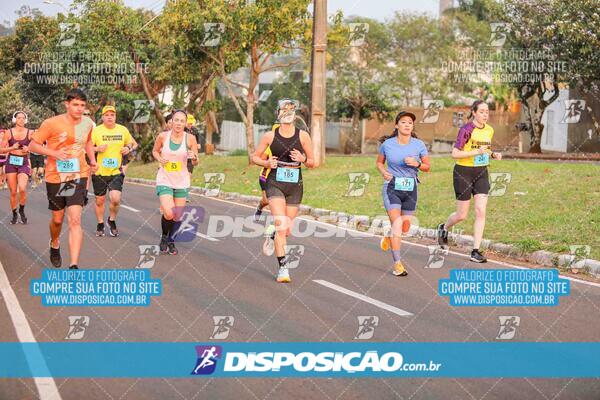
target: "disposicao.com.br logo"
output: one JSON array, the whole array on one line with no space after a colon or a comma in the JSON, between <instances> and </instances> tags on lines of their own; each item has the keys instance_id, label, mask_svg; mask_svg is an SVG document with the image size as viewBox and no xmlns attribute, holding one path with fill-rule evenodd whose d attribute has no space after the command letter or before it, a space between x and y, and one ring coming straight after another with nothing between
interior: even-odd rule
<instances>
[{"instance_id":1,"label":"disposicao.com.br logo","mask_svg":"<svg viewBox=\"0 0 600 400\"><path fill-rule=\"evenodd\" d=\"M297 352L281 351L243 352L239 351L223 352L219 346L206 345L196 347L202 350L203 354L198 353L198 360L194 375L201 375L211 374L216 371L223 376L238 376L262 374L287 376L316 375L332 376L358 373L368 375L380 373L408 372L423 371L436 372L440 370L441 364L433 361L418 363L405 363L401 353L390 351L386 352L374 350L341 352L328 351L316 352L307 351ZM198 373L201 366L206 364L205 360L210 360L206 351L210 352L217 347L218 358L222 358L222 367L215 369L216 364L210 364L212 368Z\"/></svg>"}]
</instances>

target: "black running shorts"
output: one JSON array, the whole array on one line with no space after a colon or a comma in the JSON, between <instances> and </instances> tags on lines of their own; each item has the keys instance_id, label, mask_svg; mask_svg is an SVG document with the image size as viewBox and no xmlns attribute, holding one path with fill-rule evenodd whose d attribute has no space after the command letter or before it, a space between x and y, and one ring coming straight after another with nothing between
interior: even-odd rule
<instances>
[{"instance_id":1,"label":"black running shorts","mask_svg":"<svg viewBox=\"0 0 600 400\"><path fill-rule=\"evenodd\" d=\"M456 198L457 200L466 201L471 199L471 197L477 194L489 194L490 186L487 166L477 167L472 167L457 165L455 165L453 175L453 181Z\"/></svg>"}]
</instances>

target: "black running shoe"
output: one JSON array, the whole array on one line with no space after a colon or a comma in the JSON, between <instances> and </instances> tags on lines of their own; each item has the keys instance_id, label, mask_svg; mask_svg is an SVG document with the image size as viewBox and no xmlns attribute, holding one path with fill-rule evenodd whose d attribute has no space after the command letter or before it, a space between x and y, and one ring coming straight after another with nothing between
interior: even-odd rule
<instances>
[{"instance_id":1,"label":"black running shoe","mask_svg":"<svg viewBox=\"0 0 600 400\"><path fill-rule=\"evenodd\" d=\"M255 222L259 222L262 214L262 210L259 205L256 209L254 215L254 220Z\"/></svg>"},{"instance_id":2,"label":"black running shoe","mask_svg":"<svg viewBox=\"0 0 600 400\"><path fill-rule=\"evenodd\" d=\"M159 246L160 251L162 254L166 254L168 251L168 244L167 237L163 235L162 237L161 235L161 240Z\"/></svg>"},{"instance_id":3,"label":"black running shoe","mask_svg":"<svg viewBox=\"0 0 600 400\"><path fill-rule=\"evenodd\" d=\"M448 231L449 230L445 229L445 223L444 225L443 223L438 225L437 232L438 240L438 244L443 247L448 247Z\"/></svg>"},{"instance_id":4,"label":"black running shoe","mask_svg":"<svg viewBox=\"0 0 600 400\"><path fill-rule=\"evenodd\" d=\"M71 269L79 269L77 265L72 265L68 268Z\"/></svg>"},{"instance_id":5,"label":"black running shoe","mask_svg":"<svg viewBox=\"0 0 600 400\"><path fill-rule=\"evenodd\" d=\"M178 251L173 242L169 242L171 243L168 243L168 253L172 255L177 255L178 253Z\"/></svg>"},{"instance_id":6,"label":"black running shoe","mask_svg":"<svg viewBox=\"0 0 600 400\"><path fill-rule=\"evenodd\" d=\"M50 260L52 265L56 268L60 268L62 264L62 260L60 252L60 248L54 249L51 245L51 241L50 243Z\"/></svg>"},{"instance_id":7,"label":"black running shoe","mask_svg":"<svg viewBox=\"0 0 600 400\"><path fill-rule=\"evenodd\" d=\"M116 226L116 222L109 219L108 218L107 222L109 226L109 232L110 236L115 237L119 236L119 233Z\"/></svg>"},{"instance_id":8,"label":"black running shoe","mask_svg":"<svg viewBox=\"0 0 600 400\"><path fill-rule=\"evenodd\" d=\"M10 224L14 225L15 224L18 222L18 215L15 208L15 210L13 210L12 219L10 220Z\"/></svg>"},{"instance_id":9,"label":"black running shoe","mask_svg":"<svg viewBox=\"0 0 600 400\"><path fill-rule=\"evenodd\" d=\"M28 221L24 211L24 207L20 207L19 212L20 217L22 224L27 224L27 220Z\"/></svg>"},{"instance_id":10,"label":"black running shoe","mask_svg":"<svg viewBox=\"0 0 600 400\"><path fill-rule=\"evenodd\" d=\"M104 237L105 235L105 230L104 223L98 223L97 225L96 236L99 237Z\"/></svg>"},{"instance_id":11,"label":"black running shoe","mask_svg":"<svg viewBox=\"0 0 600 400\"><path fill-rule=\"evenodd\" d=\"M471 253L470 260L477 263L485 263L488 261L478 249L474 249Z\"/></svg>"}]
</instances>

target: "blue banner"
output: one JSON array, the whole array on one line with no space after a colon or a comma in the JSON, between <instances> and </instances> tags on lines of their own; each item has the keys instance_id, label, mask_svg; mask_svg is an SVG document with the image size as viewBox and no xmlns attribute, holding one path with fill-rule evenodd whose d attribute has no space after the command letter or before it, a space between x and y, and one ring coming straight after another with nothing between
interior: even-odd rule
<instances>
[{"instance_id":1,"label":"blue banner","mask_svg":"<svg viewBox=\"0 0 600 400\"><path fill-rule=\"evenodd\" d=\"M162 284L160 279L151 279L150 270L146 269L106 269L70 270L44 269L40 279L30 279L30 295L41 297L43 306L150 306L151 296L159 296L162 292Z\"/></svg>"},{"instance_id":2,"label":"blue banner","mask_svg":"<svg viewBox=\"0 0 600 400\"><path fill-rule=\"evenodd\" d=\"M513 269L451 269L449 279L440 279L438 283L438 292L440 296L448 296L451 306L555 306L559 304L559 298L570 294L570 281L559 277L558 271L554 269L519 270Z\"/></svg>"},{"instance_id":3,"label":"blue banner","mask_svg":"<svg viewBox=\"0 0 600 400\"><path fill-rule=\"evenodd\" d=\"M49 377L165 377L169 378L202 377L323 377L342 378L365 377L454 377L458 378L523 377L535 378L600 377L600 343L383 343L307 343L303 342L269 343L129 343L0 343L0 378Z\"/></svg>"}]
</instances>

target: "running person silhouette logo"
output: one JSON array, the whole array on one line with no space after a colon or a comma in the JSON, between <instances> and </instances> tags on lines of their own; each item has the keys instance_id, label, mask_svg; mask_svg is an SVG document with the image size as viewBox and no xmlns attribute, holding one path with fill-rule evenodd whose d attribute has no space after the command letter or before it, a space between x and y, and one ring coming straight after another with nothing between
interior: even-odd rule
<instances>
[{"instance_id":1,"label":"running person silhouette logo","mask_svg":"<svg viewBox=\"0 0 600 400\"><path fill-rule=\"evenodd\" d=\"M221 40L222 36L225 31L225 25L222 23L204 23L204 36L200 46L213 47L218 46Z\"/></svg>"},{"instance_id":2,"label":"running person silhouette logo","mask_svg":"<svg viewBox=\"0 0 600 400\"><path fill-rule=\"evenodd\" d=\"M225 178L225 173L204 173L205 187L205 196L212 197L218 196L221 186L224 182Z\"/></svg>"},{"instance_id":3,"label":"running person silhouette logo","mask_svg":"<svg viewBox=\"0 0 600 400\"><path fill-rule=\"evenodd\" d=\"M208 375L214 373L217 366L217 360L222 357L222 346L196 346L197 358L196 366L190 375Z\"/></svg>"},{"instance_id":4,"label":"running person silhouette logo","mask_svg":"<svg viewBox=\"0 0 600 400\"><path fill-rule=\"evenodd\" d=\"M297 268L299 265L301 257L305 254L305 249L303 245L285 245L285 254L287 258L288 268L290 269Z\"/></svg>"},{"instance_id":5,"label":"running person silhouette logo","mask_svg":"<svg viewBox=\"0 0 600 400\"><path fill-rule=\"evenodd\" d=\"M156 260L156 258L159 254L159 245L138 245L140 256L136 268L140 268L145 269L153 267Z\"/></svg>"},{"instance_id":6,"label":"running person silhouette logo","mask_svg":"<svg viewBox=\"0 0 600 400\"><path fill-rule=\"evenodd\" d=\"M374 334L375 329L378 325L379 320L378 316L358 316L358 329L357 333L354 338L360 340L367 340L372 338Z\"/></svg>"},{"instance_id":7,"label":"running person silhouette logo","mask_svg":"<svg viewBox=\"0 0 600 400\"><path fill-rule=\"evenodd\" d=\"M229 335L230 331L233 326L234 320L235 320L233 316L213 316L214 325L214 329L210 339L221 340L226 339Z\"/></svg>"},{"instance_id":8,"label":"running person silhouette logo","mask_svg":"<svg viewBox=\"0 0 600 400\"><path fill-rule=\"evenodd\" d=\"M568 123L566 124L574 123L578 123L580 120L582 114L585 109L586 101L579 99L574 99L572 100L565 100L565 113L561 123Z\"/></svg>"},{"instance_id":9,"label":"running person silhouette logo","mask_svg":"<svg viewBox=\"0 0 600 400\"><path fill-rule=\"evenodd\" d=\"M90 320L89 316L69 316L69 330L64 340L78 340L83 338L85 333L86 328L89 326L89 322Z\"/></svg>"},{"instance_id":10,"label":"running person silhouette logo","mask_svg":"<svg viewBox=\"0 0 600 400\"><path fill-rule=\"evenodd\" d=\"M74 45L76 41L77 36L80 31L80 23L59 23L60 34L58 46L63 47L69 47Z\"/></svg>"},{"instance_id":11,"label":"running person silhouette logo","mask_svg":"<svg viewBox=\"0 0 600 400\"><path fill-rule=\"evenodd\" d=\"M520 316L499 316L500 324L500 329L498 334L496 338L498 340L509 340L514 338L516 332L516 328L520 325Z\"/></svg>"},{"instance_id":12,"label":"running person silhouette logo","mask_svg":"<svg viewBox=\"0 0 600 400\"><path fill-rule=\"evenodd\" d=\"M495 197L503 196L506 192L511 181L512 177L511 173L490 173L490 184L491 186L489 192L489 196Z\"/></svg>"},{"instance_id":13,"label":"running person silhouette logo","mask_svg":"<svg viewBox=\"0 0 600 400\"><path fill-rule=\"evenodd\" d=\"M80 179L78 178L76 174L65 175L63 182L60 185L59 189L56 196L66 197L70 197L74 195L78 184L80 183Z\"/></svg>"},{"instance_id":14,"label":"running person silhouette logo","mask_svg":"<svg viewBox=\"0 0 600 400\"><path fill-rule=\"evenodd\" d=\"M204 210L202 207L194 206L187 206L183 207L174 207L175 222L176 221L173 227L172 239L176 242L190 242L195 239L199 224L203 222L204 218Z\"/></svg>"},{"instance_id":15,"label":"running person silhouette logo","mask_svg":"<svg viewBox=\"0 0 600 400\"><path fill-rule=\"evenodd\" d=\"M136 124L144 124L148 122L150 118L151 112L154 108L155 104L153 100L134 100L134 114L132 119L129 123Z\"/></svg>"},{"instance_id":16,"label":"running person silhouette logo","mask_svg":"<svg viewBox=\"0 0 600 400\"><path fill-rule=\"evenodd\" d=\"M426 247L428 247L429 253L429 257L425 268L435 269L442 268L445 260L445 256L448 256L449 250L438 245L430 245Z\"/></svg>"},{"instance_id":17,"label":"running person silhouette logo","mask_svg":"<svg viewBox=\"0 0 600 400\"><path fill-rule=\"evenodd\" d=\"M352 47L358 47L362 46L365 42L365 40L369 31L369 23L351 23L347 26L349 26L349 45Z\"/></svg>"},{"instance_id":18,"label":"running person silhouette logo","mask_svg":"<svg viewBox=\"0 0 600 400\"><path fill-rule=\"evenodd\" d=\"M363 172L359 173L348 173L349 181L349 186L347 191L346 196L351 197L357 197L363 195L368 184L370 180L370 174Z\"/></svg>"},{"instance_id":19,"label":"running person silhouette logo","mask_svg":"<svg viewBox=\"0 0 600 400\"><path fill-rule=\"evenodd\" d=\"M424 110L423 119L422 117L421 123L437 123L439 119L440 113L444 105L443 100L423 100Z\"/></svg>"},{"instance_id":20,"label":"running person silhouette logo","mask_svg":"<svg viewBox=\"0 0 600 400\"><path fill-rule=\"evenodd\" d=\"M489 46L494 47L502 47L507 39L507 34L509 33L509 29L506 23L494 22L496 23L490 23L490 27L491 33L490 35Z\"/></svg>"},{"instance_id":21,"label":"running person silhouette logo","mask_svg":"<svg viewBox=\"0 0 600 400\"><path fill-rule=\"evenodd\" d=\"M592 248L588 245L569 245L570 250L570 254L567 258L567 268L572 272L577 273L580 269L584 269L586 260L589 256Z\"/></svg>"}]
</instances>

